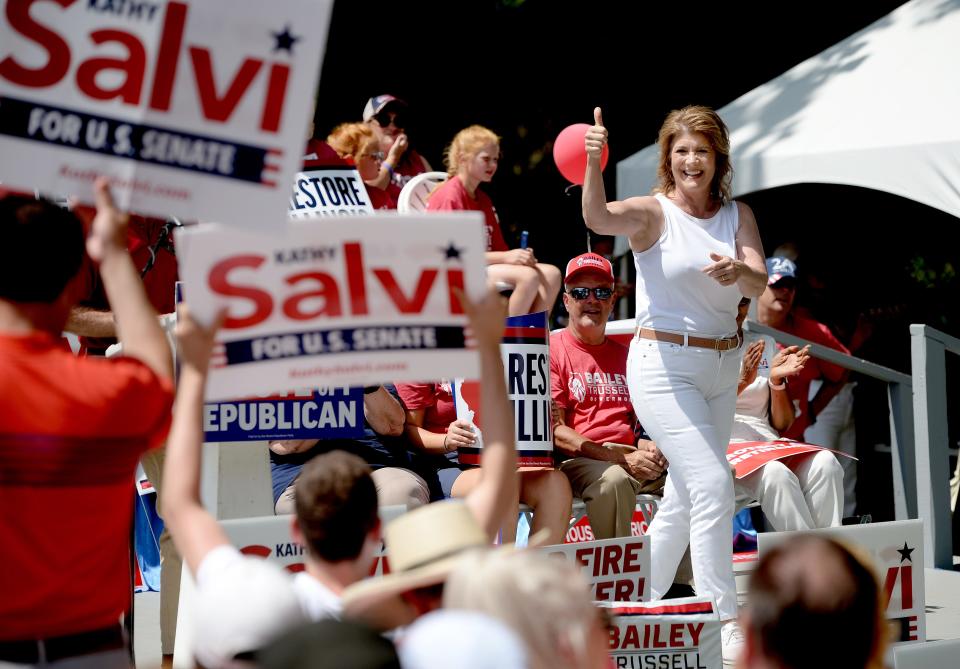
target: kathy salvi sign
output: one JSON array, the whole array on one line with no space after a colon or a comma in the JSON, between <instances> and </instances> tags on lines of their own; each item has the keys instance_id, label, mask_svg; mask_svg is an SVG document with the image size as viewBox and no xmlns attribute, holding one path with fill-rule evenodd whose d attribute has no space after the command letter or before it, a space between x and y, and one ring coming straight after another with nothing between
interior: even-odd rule
<instances>
[{"instance_id":1,"label":"kathy salvi sign","mask_svg":"<svg viewBox=\"0 0 960 669\"><path fill-rule=\"evenodd\" d=\"M140 213L259 225L276 220L289 201L289 184L300 166L303 143L326 41L332 0L276 0L267 4L223 0L6 0L0 22L0 181L11 187L90 199L95 176L109 176L119 206Z\"/></svg>"},{"instance_id":2,"label":"kathy salvi sign","mask_svg":"<svg viewBox=\"0 0 960 669\"><path fill-rule=\"evenodd\" d=\"M891 640L897 644L917 643L926 641L926 624L923 543L923 525L920 519L907 520L817 529L810 532L826 535L841 542L857 545L869 553L882 584L887 605L885 616L895 627L895 637ZM758 534L758 546L760 558L795 533L787 532L770 532Z\"/></svg>"},{"instance_id":3,"label":"kathy salvi sign","mask_svg":"<svg viewBox=\"0 0 960 669\"><path fill-rule=\"evenodd\" d=\"M210 321L221 307L227 310L207 388L207 401L286 391L292 387L350 386L434 379L449 375L478 376L476 352L466 349L463 327L467 320L455 290L482 296L485 284L483 219L476 213L413 216L328 218L321 226L282 221L271 234L212 224L178 230L176 240L186 301L201 320Z\"/></svg>"}]
</instances>

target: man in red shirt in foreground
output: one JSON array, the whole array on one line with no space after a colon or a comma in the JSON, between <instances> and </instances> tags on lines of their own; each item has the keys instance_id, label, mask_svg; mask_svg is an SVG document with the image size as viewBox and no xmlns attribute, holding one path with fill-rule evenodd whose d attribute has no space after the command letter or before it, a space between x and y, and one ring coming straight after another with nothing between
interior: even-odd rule
<instances>
[{"instance_id":1,"label":"man in red shirt in foreground","mask_svg":"<svg viewBox=\"0 0 960 669\"><path fill-rule=\"evenodd\" d=\"M85 243L88 256L98 264L126 357L114 360L78 358L63 347L59 336L81 289L77 277L84 259L84 226L76 216L47 201L9 195L0 202L0 220L5 240L0 249L0 527L3 562L0 579L0 663L47 666L69 658L76 669L130 667L130 657L120 620L130 601L128 540L132 518L134 473L141 454L162 442L168 427L172 397L172 365L168 345L127 249L127 219L116 210L104 178L95 183L97 213Z\"/></svg>"},{"instance_id":2,"label":"man in red shirt in foreground","mask_svg":"<svg viewBox=\"0 0 960 669\"><path fill-rule=\"evenodd\" d=\"M635 437L634 430L636 423L626 381L627 348L605 336L605 326L615 303L613 270L610 262L598 254L588 253L572 259L566 266L563 301L569 315L568 328L550 336L551 392L558 414L554 431L555 455L561 469L569 478L574 495L584 499L595 539L630 536L637 493L661 491L667 461L650 440Z\"/></svg>"}]
</instances>

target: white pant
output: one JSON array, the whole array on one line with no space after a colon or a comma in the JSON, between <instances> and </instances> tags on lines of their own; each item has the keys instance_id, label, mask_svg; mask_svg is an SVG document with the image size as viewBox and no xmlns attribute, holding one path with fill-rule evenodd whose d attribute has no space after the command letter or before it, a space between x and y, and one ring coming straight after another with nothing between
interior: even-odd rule
<instances>
[{"instance_id":1,"label":"white pant","mask_svg":"<svg viewBox=\"0 0 960 669\"><path fill-rule=\"evenodd\" d=\"M798 455L780 460L771 461L755 472L735 482L737 502L757 500L767 519L776 531L794 531L839 526L841 521L843 502L843 470L835 455L826 450L815 453Z\"/></svg>"},{"instance_id":2,"label":"white pant","mask_svg":"<svg viewBox=\"0 0 960 669\"><path fill-rule=\"evenodd\" d=\"M714 597L722 621L737 617L737 600L732 565L732 519L734 508L733 479L725 456L733 420L741 353L739 349L724 352L635 338L631 343L627 369L628 385L635 413L669 462L668 475L661 504L648 532L651 540L651 585L654 598L662 597L672 584L679 563L689 543L698 595Z\"/></svg>"},{"instance_id":3,"label":"white pant","mask_svg":"<svg viewBox=\"0 0 960 669\"><path fill-rule=\"evenodd\" d=\"M804 442L839 451L856 457L856 435L853 414L853 389L857 383L850 382L845 384L817 416L814 424L806 428L804 435ZM856 499L857 461L851 458L841 458L843 471L844 503L843 516L850 516L855 513Z\"/></svg>"}]
</instances>

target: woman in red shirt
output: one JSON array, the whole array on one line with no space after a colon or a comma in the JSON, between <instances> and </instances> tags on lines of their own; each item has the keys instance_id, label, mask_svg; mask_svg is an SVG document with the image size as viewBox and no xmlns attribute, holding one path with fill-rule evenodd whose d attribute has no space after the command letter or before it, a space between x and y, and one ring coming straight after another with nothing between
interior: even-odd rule
<instances>
[{"instance_id":1,"label":"woman in red shirt","mask_svg":"<svg viewBox=\"0 0 960 669\"><path fill-rule=\"evenodd\" d=\"M487 128L475 125L460 131L447 149L444 161L450 178L432 193L427 204L427 211L472 210L484 213L487 236L487 277L492 282L502 281L515 286L509 301L509 316L552 310L561 286L561 271L555 266L538 262L531 248L509 249L502 236L496 211L489 196L479 189L480 183L489 183L496 172L500 154L499 137Z\"/></svg>"},{"instance_id":2,"label":"woman in red shirt","mask_svg":"<svg viewBox=\"0 0 960 669\"><path fill-rule=\"evenodd\" d=\"M368 125L361 123L344 123L336 127L327 139L327 143L334 149L341 158L355 165L360 176L364 183L374 209L396 209L400 189L395 184L388 184L384 190L371 184L378 178L384 155L380 148L379 139Z\"/></svg>"},{"instance_id":3,"label":"woman in red shirt","mask_svg":"<svg viewBox=\"0 0 960 669\"><path fill-rule=\"evenodd\" d=\"M481 468L459 464L458 448L472 446L477 442L470 423L457 419L450 382L418 384L396 384L397 392L406 409L406 435L414 448L427 454L429 467L435 468L445 497L463 498L480 482ZM537 470L533 471L519 471L519 501L533 508L532 534L544 528L550 530L546 544L563 543L571 515L572 492L566 475L558 470ZM502 527L502 543L515 542L518 510L514 508L509 517L504 519Z\"/></svg>"}]
</instances>

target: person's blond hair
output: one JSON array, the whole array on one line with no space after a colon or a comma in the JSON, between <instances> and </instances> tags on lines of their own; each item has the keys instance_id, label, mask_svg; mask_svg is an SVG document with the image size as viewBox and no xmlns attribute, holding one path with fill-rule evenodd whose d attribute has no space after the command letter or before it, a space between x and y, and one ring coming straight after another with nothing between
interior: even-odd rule
<instances>
[{"instance_id":1,"label":"person's blond hair","mask_svg":"<svg viewBox=\"0 0 960 669\"><path fill-rule=\"evenodd\" d=\"M494 143L499 147L500 137L487 128L479 125L472 125L458 132L444 152L443 162L447 169L448 175L452 177L457 175L460 165L476 154L487 144Z\"/></svg>"},{"instance_id":2,"label":"person's blond hair","mask_svg":"<svg viewBox=\"0 0 960 669\"><path fill-rule=\"evenodd\" d=\"M378 143L377 138L373 130L366 123L344 123L335 127L327 139L327 143L336 151L341 158L350 158L354 160L367 148L373 143Z\"/></svg>"},{"instance_id":3,"label":"person's blond hair","mask_svg":"<svg viewBox=\"0 0 960 669\"><path fill-rule=\"evenodd\" d=\"M447 580L444 592L444 607L452 609L466 609L483 612L504 622L520 636L526 644L530 669L573 669L585 665L588 639L593 627L599 624L597 612L592 602L589 587L578 569L564 558L530 550L515 551L482 549L474 551L462 558Z\"/></svg>"},{"instance_id":4,"label":"person's blond hair","mask_svg":"<svg viewBox=\"0 0 960 669\"><path fill-rule=\"evenodd\" d=\"M715 111L708 107L694 105L671 111L662 124L658 137L660 152L657 176L658 184L654 191L668 195L672 193L676 186L671 167L671 156L673 145L678 136L686 132L703 134L707 139L716 156L716 169L710 188L710 198L722 203L730 200L733 169L730 160L730 148L729 133L726 125Z\"/></svg>"}]
</instances>

